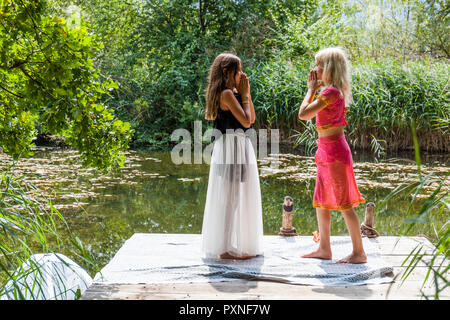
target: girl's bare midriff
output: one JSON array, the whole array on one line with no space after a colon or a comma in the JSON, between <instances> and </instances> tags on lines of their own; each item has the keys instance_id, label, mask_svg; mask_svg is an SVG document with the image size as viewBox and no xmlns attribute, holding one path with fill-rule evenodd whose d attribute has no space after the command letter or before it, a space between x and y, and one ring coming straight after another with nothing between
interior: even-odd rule
<instances>
[{"instance_id":1,"label":"girl's bare midriff","mask_svg":"<svg viewBox=\"0 0 450 320\"><path fill-rule=\"evenodd\" d=\"M344 126L340 126L338 127L330 127L332 128L318 130L318 133L319 137L324 137L333 136L339 134L344 131Z\"/></svg>"}]
</instances>

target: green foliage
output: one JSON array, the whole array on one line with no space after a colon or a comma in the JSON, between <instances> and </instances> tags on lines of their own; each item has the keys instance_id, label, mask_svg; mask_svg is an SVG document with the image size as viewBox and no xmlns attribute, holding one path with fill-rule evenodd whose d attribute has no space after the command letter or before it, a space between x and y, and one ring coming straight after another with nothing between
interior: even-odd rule
<instances>
[{"instance_id":1,"label":"green foliage","mask_svg":"<svg viewBox=\"0 0 450 320\"><path fill-rule=\"evenodd\" d=\"M447 82L450 75L450 67L445 63L411 62L404 64L393 61L385 62L361 64L354 68L352 76L354 101L349 113L349 117L354 126L359 126L363 120L369 126L376 126L387 130L393 126L409 127L410 121L415 120L419 128L434 124L438 125L448 112L449 94L447 88Z\"/></svg>"},{"instance_id":2,"label":"green foliage","mask_svg":"<svg viewBox=\"0 0 450 320\"><path fill-rule=\"evenodd\" d=\"M255 125L258 127L264 127L281 128L287 130L298 127L297 120L298 108L307 90L305 80L307 75L309 62L302 60L290 62L285 60L280 59L261 63L256 65L252 68L245 70L249 78L253 102L255 107L256 119Z\"/></svg>"},{"instance_id":3,"label":"green foliage","mask_svg":"<svg viewBox=\"0 0 450 320\"><path fill-rule=\"evenodd\" d=\"M172 1L164 0L130 1L125 5L120 1L95 0L91 1L80 0L72 2L80 7L82 17L90 22L105 45L103 52L98 61L99 68L119 83L119 89L112 92L112 97L106 100L114 109L119 118L130 123L136 134L133 141L134 146L143 144L160 147L169 145L171 132L178 128L192 129L193 121L203 119L204 99L208 70L214 58L223 51L233 51L243 59L244 67L251 67L256 63L268 60L272 55L277 44L277 32L283 28L289 16L306 14L316 9L316 1L231 1ZM59 12L63 12L68 1L57 1ZM121 21L121 29L117 30L115 20Z\"/></svg>"},{"instance_id":4,"label":"green foliage","mask_svg":"<svg viewBox=\"0 0 450 320\"><path fill-rule=\"evenodd\" d=\"M391 39L396 31L410 35L410 31L393 27L404 14L395 15L395 10L408 11L407 5L394 1L381 7L369 0L357 4L344 1L225 1L219 4L213 1L167 1L157 0L131 3L127 10L116 1L107 6L103 0L91 2L77 1L87 11L101 13L97 15L90 14L93 25L101 25L106 21L104 7L108 6L109 13L114 17L119 15L139 17L125 21L124 29L131 32L124 46L113 51L120 62L120 68L108 68L104 70L120 83L120 89L113 92L111 103L120 118L130 122L137 133L133 144L149 144L155 146L168 146L170 133L177 128L192 129L192 121L203 119L204 93L209 66L218 53L228 50L235 51L244 61L244 71L248 74L257 115L256 128L276 127L288 134L294 129L298 129L297 110L306 90L306 74L312 66L311 56L320 48L333 45L344 45L355 62L353 77L355 102L348 114L354 145L373 149L380 157L391 141L386 132L407 129L409 116L418 119L418 130L436 128L443 133L448 128L447 95L443 76L432 75L434 71L448 76L448 67L445 63L421 62L414 63L403 60L401 64L381 57L392 57L388 50L398 53L394 47L399 46L399 42L385 43L385 38ZM368 34L361 19L372 14L389 18L381 25L379 20L370 21L370 28L378 31ZM109 32L102 26L97 28L107 43L111 43ZM368 129L361 139L359 134ZM416 86L409 87L411 80ZM381 51L381 42L386 49ZM422 90L428 91L424 96Z\"/></svg>"},{"instance_id":5,"label":"green foliage","mask_svg":"<svg viewBox=\"0 0 450 320\"><path fill-rule=\"evenodd\" d=\"M71 21L77 17L71 17L70 23L63 18L51 14L46 1L18 0L20 1L4 0L0 8L0 84L0 135L5 138L0 143L0 147L15 158L32 155L30 148L32 139L36 133L35 124L48 133L65 136L67 143L80 151L85 166L93 166L104 169L123 165L124 157L120 152L128 147L127 143L131 138L130 125L114 118L113 111L104 104L97 102L111 91L118 88L117 83L109 79L100 82L99 71L93 68L94 54L104 46L93 36L88 34L89 25L81 19L77 25Z\"/></svg>"},{"instance_id":6,"label":"green foliage","mask_svg":"<svg viewBox=\"0 0 450 320\"><path fill-rule=\"evenodd\" d=\"M393 138L406 136L411 118L417 120L418 135L438 133L438 143L429 149L445 151L445 134L449 132L448 91L445 81L448 76L448 63L428 60L414 62L418 56L434 57L443 55L442 50L426 51L424 41L434 33L440 37L440 30L431 28L433 22L440 26L448 20L442 3L430 0L350 1L268 1L236 1L132 0L125 2L118 0L50 0L48 8L43 0L34 10L40 17L39 28L44 28L38 38L25 11L14 19L23 21L24 27L16 29L23 41L12 44L13 35L3 36L2 53L8 64L1 68L2 86L2 101L18 110L10 120L5 117L1 131L6 136L4 149L13 154L23 153L35 134L33 123L38 130L66 136L67 141L84 153L87 164L109 166L123 161L119 152L130 142L134 146L170 147L170 133L177 128L192 129L194 120L204 120L204 97L209 67L216 55L224 51L233 51L242 58L245 71L249 76L257 117L255 127L260 128L279 128L286 136L296 129L301 136L303 130L297 119L297 110L306 90L306 75L313 62L311 58L320 48L336 45L345 46L353 63L353 93L355 100L348 114L353 146L371 149L380 156L384 150L410 148L411 137L407 134L406 142L391 144ZM10 4L1 11L4 27L14 23ZM106 148L113 160L104 157L99 161L93 160ZM24 70L38 82L34 81L14 64L25 61ZM9 57L20 50L19 57ZM43 40L51 46L47 49L43 44ZM114 82L118 87L109 91ZM65 21L59 20L53 17L65 17ZM115 122L115 116L123 122Z\"/></svg>"},{"instance_id":7,"label":"green foliage","mask_svg":"<svg viewBox=\"0 0 450 320\"><path fill-rule=\"evenodd\" d=\"M367 61L367 63L354 65L351 69L353 102L347 113L348 126L346 130L349 139L354 146L370 150L379 158L389 151L413 147L411 134L409 129L411 121L415 121L418 132L423 136L433 137L433 139L420 141L420 148L429 150L442 151L448 148L448 138L449 96L447 80L450 72L448 64L429 61L402 63L388 60L379 62ZM297 144L302 145L307 152L313 152L316 136L312 129L315 120L304 122L305 126L300 125L297 120L298 108L306 92L306 76L311 67L312 58L306 59L298 58L292 62L282 59L261 63L248 70L252 96L255 107L257 127L278 128L292 134Z\"/></svg>"},{"instance_id":8,"label":"green foliage","mask_svg":"<svg viewBox=\"0 0 450 320\"><path fill-rule=\"evenodd\" d=\"M38 253L59 252L67 255L85 268L92 270L100 271L99 267L91 255L86 250L78 237L70 229L68 223L58 210L54 207L49 199L41 200L32 195L36 187L28 183L21 177L15 177L13 165L0 173L0 296L4 295L5 285L11 280L13 284L13 292L8 293L19 299L29 299L33 291L31 287L27 288L27 298L20 289L23 280L36 274L39 270L39 265L34 265L28 270L20 268L24 262L28 261L33 254Z\"/></svg>"},{"instance_id":9,"label":"green foliage","mask_svg":"<svg viewBox=\"0 0 450 320\"><path fill-rule=\"evenodd\" d=\"M314 155L317 148L316 140L318 139L318 134L314 123L310 120L311 121L298 121L303 127L303 131L294 130L295 134L292 136L295 140L294 146L302 145L304 149L305 154L310 156Z\"/></svg>"},{"instance_id":10,"label":"green foliage","mask_svg":"<svg viewBox=\"0 0 450 320\"><path fill-rule=\"evenodd\" d=\"M326 46L334 46L341 45L345 38L349 28L347 25L342 22L344 7L340 1L325 1L318 11L316 7L301 15L292 15L287 19L284 33L279 34L281 44L283 53L287 58L295 58L307 56L312 56L318 51Z\"/></svg>"},{"instance_id":11,"label":"green foliage","mask_svg":"<svg viewBox=\"0 0 450 320\"><path fill-rule=\"evenodd\" d=\"M372 150L377 158L382 157L386 151L394 151L413 147L413 141L410 130L410 124L413 120L417 127L417 132L424 138L420 141L420 148L429 150L440 151L448 150L449 96L448 88L449 68L448 64L429 61L416 62L412 61L405 64L394 61L373 62L367 60L367 63L354 65L352 69L352 89L353 101L347 113L348 126L346 130L352 145L360 148ZM309 145L313 144L314 136L302 130L295 136L297 141L307 149L312 150ZM292 111L292 117L296 117L296 110L306 91L304 87L299 94L291 99L298 102L287 108ZM306 70L301 71L290 71L299 74L305 74ZM274 103L273 110L278 105Z\"/></svg>"},{"instance_id":12,"label":"green foliage","mask_svg":"<svg viewBox=\"0 0 450 320\"><path fill-rule=\"evenodd\" d=\"M287 56L297 56L310 55L323 47L338 45L347 49L353 61L363 62L367 59L393 59L402 61L413 58L450 58L449 35L448 31L449 19L449 2L444 0L389 0L385 1L369 0L352 1L348 0L328 1L324 0L320 2L319 8L311 15L296 15L289 18L286 23L285 32L280 35L282 47L286 49Z\"/></svg>"},{"instance_id":13,"label":"green foliage","mask_svg":"<svg viewBox=\"0 0 450 320\"><path fill-rule=\"evenodd\" d=\"M448 31L450 22L450 2L443 0L423 0L421 1L414 1L416 6L413 14L416 21L414 32L417 36L417 51L423 54L428 54L432 56L450 58L450 35Z\"/></svg>"},{"instance_id":14,"label":"green foliage","mask_svg":"<svg viewBox=\"0 0 450 320\"><path fill-rule=\"evenodd\" d=\"M400 191L408 190L412 195L406 215L411 218L405 219L398 232L403 235L408 235L417 224L428 223L430 215L443 216L444 212L450 209L448 202L449 198L448 183L449 172L442 176L437 176L434 172L428 175L424 178L421 173L421 165L418 138L416 134L414 121L411 126L414 143L414 148L416 156L417 170L419 180L412 182L405 182L390 192L381 202L377 207L388 206L390 200L394 199L399 195ZM449 239L450 231L449 219L442 221L442 225L436 234L435 248L431 254L431 260L429 259L430 255L424 251L423 245L419 245L413 249L401 265L406 266L405 270L395 277L401 276L402 285L420 262L426 264L428 271L423 281L422 288L428 279L432 276L435 292L432 298L439 299L439 294L449 286L448 275L449 265L447 264L450 251L450 243ZM419 203L418 196L426 186L436 185L436 179L438 183L437 187L433 186L433 191L431 195L427 196L425 200L420 202L419 210L414 213L412 209L415 204ZM423 297L427 299L430 298L421 291Z\"/></svg>"}]
</instances>

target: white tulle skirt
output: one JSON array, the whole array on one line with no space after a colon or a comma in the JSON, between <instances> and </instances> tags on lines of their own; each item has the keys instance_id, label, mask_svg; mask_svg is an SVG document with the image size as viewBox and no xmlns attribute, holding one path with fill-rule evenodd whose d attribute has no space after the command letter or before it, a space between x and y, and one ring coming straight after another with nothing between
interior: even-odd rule
<instances>
[{"instance_id":1,"label":"white tulle skirt","mask_svg":"<svg viewBox=\"0 0 450 320\"><path fill-rule=\"evenodd\" d=\"M263 254L263 230L261 197L258 170L254 150L250 139L243 133L225 134L215 141L212 152L208 185L202 230L202 249L205 257L218 258L220 254L227 252L236 256L251 255L251 256Z\"/></svg>"}]
</instances>

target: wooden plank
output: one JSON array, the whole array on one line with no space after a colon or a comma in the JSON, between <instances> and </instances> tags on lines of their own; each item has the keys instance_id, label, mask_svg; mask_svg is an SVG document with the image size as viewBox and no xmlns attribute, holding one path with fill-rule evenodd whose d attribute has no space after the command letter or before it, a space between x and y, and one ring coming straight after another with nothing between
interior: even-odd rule
<instances>
[{"instance_id":1,"label":"wooden plank","mask_svg":"<svg viewBox=\"0 0 450 320\"><path fill-rule=\"evenodd\" d=\"M121 287L122 289L133 288L136 286L141 287L144 289L149 288L149 290L155 290L151 288L156 288L160 287L164 288L168 288L172 285L178 289L186 287L191 291L192 287L198 285L202 288L202 283L174 283L172 284L94 284L87 290L92 291L100 291L104 290L109 291L116 290L116 288ZM245 287L248 289L260 287L260 283L271 283L276 286L278 285L283 286L300 286L298 285L272 281L237 280L231 280L221 282L209 283L212 287L219 288L223 291L229 290L233 291L235 287L240 287L242 283L245 283ZM407 282L416 282L421 285L425 279L428 269L424 267L417 267L411 272L407 278ZM395 267L392 279L400 283L402 278L403 272L406 268ZM349 286L349 288L354 287L358 287L356 286ZM346 287L340 286L341 289ZM429 283L432 279L430 277Z\"/></svg>"},{"instance_id":2,"label":"wooden plank","mask_svg":"<svg viewBox=\"0 0 450 320\"><path fill-rule=\"evenodd\" d=\"M408 255L418 246L423 246L422 253L433 254L436 249L433 245L427 238L423 237L406 237L388 236L386 237L382 237L374 238L370 239L372 243L376 245L379 249L382 255Z\"/></svg>"},{"instance_id":3,"label":"wooden plank","mask_svg":"<svg viewBox=\"0 0 450 320\"><path fill-rule=\"evenodd\" d=\"M395 282L390 284L330 287L294 285L267 281L253 281L241 280L212 283L187 283L165 284L129 284L107 285L93 284L81 299L202 299L280 299L284 300L291 299L418 299L422 297L421 290L428 295L433 295L435 291L432 277L424 285L423 282L428 268L419 267L414 269L403 284L399 276ZM450 289L448 288L440 294L440 299L450 299ZM395 275L399 275L405 268L394 268Z\"/></svg>"},{"instance_id":4,"label":"wooden plank","mask_svg":"<svg viewBox=\"0 0 450 320\"><path fill-rule=\"evenodd\" d=\"M255 283L247 281L234 281L211 284L213 283L169 284L147 285L111 285L105 288L100 286L84 295L82 299L172 299L176 300L183 299L193 299L206 300L223 299L227 300L256 299L293 300L326 299L420 299L422 296L420 291L422 283L416 282L405 282L402 286L398 283L391 284L369 285L345 287L329 287L294 285L260 281ZM432 295L435 289L426 285L422 290L427 294ZM441 298L450 298L448 291L441 294Z\"/></svg>"},{"instance_id":5,"label":"wooden plank","mask_svg":"<svg viewBox=\"0 0 450 320\"><path fill-rule=\"evenodd\" d=\"M382 255L382 259L387 263L395 267L402 267L400 266L408 267L412 260L412 256L408 257L407 255ZM449 265L450 263L449 259L448 259L443 256L438 256L433 262L434 268L439 268L440 265L442 269ZM417 260L417 267L428 267L434 257L430 255L426 255Z\"/></svg>"},{"instance_id":6,"label":"wooden plank","mask_svg":"<svg viewBox=\"0 0 450 320\"><path fill-rule=\"evenodd\" d=\"M427 263L431 262L434 247L425 237L379 237L371 240L379 249L383 259L394 268L393 278L395 282L388 284L332 287L318 286L295 285L269 281L262 281L240 280L211 283L183 283L161 284L93 284L82 296L81 300L100 299L158 299L182 300L187 299L210 300L218 299L233 300L245 300L272 299L276 300L305 299L399 299L423 299L421 291L427 295L433 295L435 291L432 274L424 285L423 282L429 269ZM402 266L403 262L417 245L423 245L426 254L403 283L400 278L408 265ZM441 255L434 265L442 264L448 266L448 259ZM446 288L440 295L440 299L450 299L450 289Z\"/></svg>"}]
</instances>

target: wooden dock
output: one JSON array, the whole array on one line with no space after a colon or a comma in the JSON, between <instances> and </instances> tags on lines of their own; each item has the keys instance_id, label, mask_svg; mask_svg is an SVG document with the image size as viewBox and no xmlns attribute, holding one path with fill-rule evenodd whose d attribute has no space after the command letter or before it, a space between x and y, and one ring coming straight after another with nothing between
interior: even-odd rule
<instances>
[{"instance_id":1,"label":"wooden dock","mask_svg":"<svg viewBox=\"0 0 450 320\"><path fill-rule=\"evenodd\" d=\"M424 280L429 270L427 263L431 260L434 247L425 237L380 237L369 240L378 247L384 260L394 268L393 283L363 285L353 286L313 286L286 284L279 282L244 280L204 283L143 284L107 284L95 283L85 291L81 298L83 300L121 299L128 300L187 300L191 299L196 300L309 300L367 299L372 300L412 300L423 299L424 294L432 299L435 292L434 279L432 273L424 286ZM425 253L424 261L419 262L412 272L402 284L401 277L409 264L409 261L402 266L411 251L420 244L424 248L421 252ZM441 300L448 300L450 296L450 289L448 288L438 294ZM448 265L448 260L443 255L433 265Z\"/></svg>"}]
</instances>

